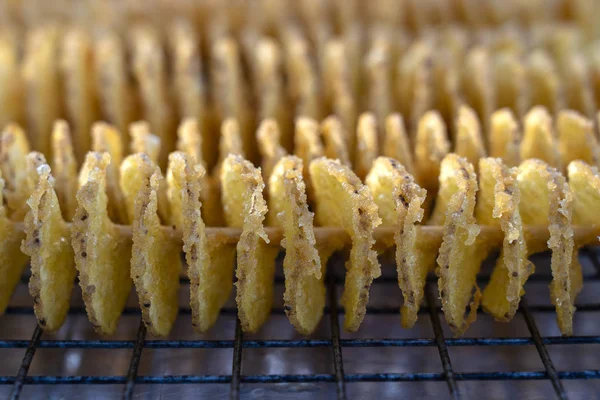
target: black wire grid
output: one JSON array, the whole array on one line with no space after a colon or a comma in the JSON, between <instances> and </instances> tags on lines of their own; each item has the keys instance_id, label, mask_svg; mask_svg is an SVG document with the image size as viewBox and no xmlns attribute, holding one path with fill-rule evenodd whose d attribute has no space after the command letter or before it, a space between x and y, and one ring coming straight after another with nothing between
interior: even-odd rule
<instances>
[{"instance_id":1,"label":"black wire grid","mask_svg":"<svg viewBox=\"0 0 600 400\"><path fill-rule=\"evenodd\" d=\"M19 399L24 385L97 384L123 384L123 399L132 399L135 384L155 384L216 383L230 386L230 399L240 398L240 385L258 383L265 384L286 383L335 382L338 399L346 399L346 383L359 382L389 382L446 381L451 398L461 398L456 381L473 381L492 380L497 381L550 380L557 398L568 399L561 380L577 380L600 379L600 370L558 371L550 357L545 345L600 344L600 336L542 337L532 313L536 312L551 313L555 311L553 306L528 306L525 298L521 300L519 312L523 315L531 337L445 338L440 321L441 308L436 305L437 292L434 284L435 278L430 278L426 286L426 306L421 310L421 314L428 314L433 328L434 338L380 339L340 339L339 314L344 314L336 299L336 288L343 280L330 274L328 278L328 306L324 312L330 317L331 340L245 340L238 319L233 340L146 340L146 328L140 320L136 340L40 340L44 332L37 324L30 340L0 340L0 349L26 349L20 366L15 376L0 376L0 384L12 385L11 399ZM28 376L28 370L38 348L47 349L133 349L127 376L50 376L44 375ZM431 373L396 373L344 374L343 349L350 347L420 347L437 346L443 371ZM137 375L143 348L152 349L214 349L233 348L231 375ZM294 375L290 374L242 375L243 348L313 348L317 347L331 348L333 355L332 374L314 374ZM479 372L454 373L447 346L524 346L534 344L545 369L538 371ZM600 259L595 250L583 249L579 256L588 257L595 269L595 274L584 279L600 281ZM398 307L369 307L368 314L398 314ZM9 307L6 314L33 314L33 310L28 307ZM600 311L600 301L595 304L581 304L577 306L579 311ZM549 275L532 275L529 280L549 281ZM123 314L139 314L139 309L126 308ZM374 282L395 281L395 277L384 276ZM84 308L71 308L70 313L86 313ZM225 308L222 313L235 314L235 308ZM283 309L277 308L272 313L283 314ZM179 312L189 314L191 310L184 308ZM479 281L485 282L489 277L481 277ZM282 283L282 277L277 277L276 282Z\"/></svg>"}]
</instances>

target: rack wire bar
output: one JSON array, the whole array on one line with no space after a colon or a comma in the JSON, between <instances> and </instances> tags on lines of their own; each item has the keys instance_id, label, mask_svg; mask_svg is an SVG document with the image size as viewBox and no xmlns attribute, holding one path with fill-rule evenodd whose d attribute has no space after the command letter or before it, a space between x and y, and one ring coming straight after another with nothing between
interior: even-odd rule
<instances>
[{"instance_id":1,"label":"rack wire bar","mask_svg":"<svg viewBox=\"0 0 600 400\"><path fill-rule=\"evenodd\" d=\"M426 283L426 301L428 305L430 317L434 332L436 345L437 345L441 360L444 372L443 376L447 383L451 395L453 399L459 399L461 398L455 378L449 354L442 329L437 309L435 306L435 300L434 291L431 283Z\"/></svg>"},{"instance_id":2,"label":"rack wire bar","mask_svg":"<svg viewBox=\"0 0 600 400\"><path fill-rule=\"evenodd\" d=\"M343 400L347 399L345 385L345 377L343 365L342 351L339 322L336 285L330 273L328 277L329 282L327 291L328 291L330 314L330 325L334 367L337 395L339 400Z\"/></svg>"},{"instance_id":3,"label":"rack wire bar","mask_svg":"<svg viewBox=\"0 0 600 400\"><path fill-rule=\"evenodd\" d=\"M232 366L231 384L230 393L230 399L235 400L239 399L240 393L240 384L242 380L241 374L242 364L243 342L243 333L241 328L241 324L239 318L236 318L235 336Z\"/></svg>"},{"instance_id":4,"label":"rack wire bar","mask_svg":"<svg viewBox=\"0 0 600 400\"><path fill-rule=\"evenodd\" d=\"M13 384L13 388L10 397L11 400L15 400L19 398L22 390L23 385L32 361L36 351L36 346L39 341L43 331L40 327L36 324L33 334L21 363L17 374Z\"/></svg>"},{"instance_id":5,"label":"rack wire bar","mask_svg":"<svg viewBox=\"0 0 600 400\"><path fill-rule=\"evenodd\" d=\"M535 320L528 309L526 297L524 296L521 300L521 304L520 308L525 320L539 355L545 368L546 372L559 399L564 400L568 398L556 370L545 346L541 339L541 336Z\"/></svg>"},{"instance_id":6,"label":"rack wire bar","mask_svg":"<svg viewBox=\"0 0 600 400\"><path fill-rule=\"evenodd\" d=\"M123 394L123 399L128 400L132 399L133 395L134 386L136 382L137 375L142 352L146 335L146 328L142 320L140 320L137 337L131 358L126 383Z\"/></svg>"}]
</instances>

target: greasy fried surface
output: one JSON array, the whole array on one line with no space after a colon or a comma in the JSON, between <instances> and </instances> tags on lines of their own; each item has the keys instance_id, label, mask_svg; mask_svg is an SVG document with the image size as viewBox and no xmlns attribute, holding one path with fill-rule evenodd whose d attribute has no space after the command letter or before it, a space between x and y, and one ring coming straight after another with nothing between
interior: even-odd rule
<instances>
[{"instance_id":1,"label":"greasy fried surface","mask_svg":"<svg viewBox=\"0 0 600 400\"><path fill-rule=\"evenodd\" d=\"M0 281L0 315L3 314L10 300L12 294L21 277L23 270L26 265L28 257L20 251L21 241L24 239L25 235L21 230L15 229L14 223L7 217L7 212L3 198L4 181L0 176L0 274L3 278Z\"/></svg>"},{"instance_id":2,"label":"greasy fried surface","mask_svg":"<svg viewBox=\"0 0 600 400\"><path fill-rule=\"evenodd\" d=\"M55 122L52 134L53 161L54 181L55 190L58 197L63 216L66 221L71 221L77 206L76 194L78 189L77 162L71 141L71 136L69 128L66 122L61 119Z\"/></svg>"},{"instance_id":3,"label":"greasy fried surface","mask_svg":"<svg viewBox=\"0 0 600 400\"><path fill-rule=\"evenodd\" d=\"M168 335L177 316L178 308L178 301L177 294L179 286L179 274L181 269L180 248L179 241L173 238L170 230L162 230L158 214L158 197L159 183L162 178L159 169L144 162L144 167L141 172L141 177L142 186L135 199L133 226L133 242L131 264L131 276L135 285L142 311L142 317L145 325L153 335L162 336Z\"/></svg>"},{"instance_id":4,"label":"greasy fried surface","mask_svg":"<svg viewBox=\"0 0 600 400\"><path fill-rule=\"evenodd\" d=\"M556 307L558 324L563 334L568 335L572 334L572 324L574 297L571 289L570 268L574 244L571 223L571 214L573 195L563 176L555 169L540 160L525 160L519 167L518 183L521 193L520 211L524 224L548 224L550 235L548 246L552 252L551 259L551 267L553 278L550 287L551 300ZM532 248L530 252L537 252L545 250L545 248Z\"/></svg>"},{"instance_id":5,"label":"greasy fried surface","mask_svg":"<svg viewBox=\"0 0 600 400\"><path fill-rule=\"evenodd\" d=\"M348 331L357 331L364 317L368 300L370 286L374 278L379 277L381 273L377 255L373 248L375 242L373 238L373 230L382 222L377 213L377 207L373 200L369 188L362 183L351 170L337 161L321 158L312 162L310 166L310 173L316 200L316 216L318 224L322 226L336 226L344 228L350 236L352 241L352 246L349 259L346 263L346 275L344 292L342 296L342 303L346 311L344 326Z\"/></svg>"},{"instance_id":6,"label":"greasy fried surface","mask_svg":"<svg viewBox=\"0 0 600 400\"><path fill-rule=\"evenodd\" d=\"M34 310L40 326L49 331L54 331L61 327L67 315L76 271L74 263L73 250L70 244L70 229L62 218L58 199L52 185L53 178L42 154L34 152L27 156L28 166L28 172L33 177L37 176L35 189L27 203L31 210L25 215L25 229L26 237L22 244L22 251L31 257L31 277L29 283L29 291L34 300Z\"/></svg>"},{"instance_id":7,"label":"greasy fried surface","mask_svg":"<svg viewBox=\"0 0 600 400\"><path fill-rule=\"evenodd\" d=\"M490 280L483 293L482 302L482 307L498 321L508 321L513 318L518 308L520 298L524 293L523 288L524 284L533 271L534 265L527 260L528 253L523 230L523 224L519 211L520 193L516 180L518 170L514 168L510 169L499 159L486 158L479 160L479 184L480 188L476 210L476 216L478 223L485 225L500 226L504 235L503 246Z\"/></svg>"},{"instance_id":8,"label":"greasy fried surface","mask_svg":"<svg viewBox=\"0 0 600 400\"><path fill-rule=\"evenodd\" d=\"M190 304L192 311L192 324L197 331L204 332L214 325L219 315L220 310L228 299L232 288L234 266L236 249L234 245L221 243L217 236L207 240L205 228L201 213L202 205L200 200L205 171L201 166L192 164L191 157L177 151L169 156L168 195L172 209L173 221L177 228L181 229L183 233L184 250L188 267L188 275L190 279Z\"/></svg>"},{"instance_id":9,"label":"greasy fried surface","mask_svg":"<svg viewBox=\"0 0 600 400\"><path fill-rule=\"evenodd\" d=\"M264 230L263 223L267 210L267 205L262 194L264 186L260 170L253 167L251 163L239 156L231 155L224 160L221 170L221 180L222 198L227 226L243 228L237 247L236 287L237 291L236 300L238 307L238 315L242 328L246 332L256 332L268 318L270 313L273 299L273 282L276 256L279 251L278 247L268 247L269 240Z\"/></svg>"},{"instance_id":10,"label":"greasy fried surface","mask_svg":"<svg viewBox=\"0 0 600 400\"><path fill-rule=\"evenodd\" d=\"M88 153L85 163L89 172L86 180L77 192L78 208L73 219L71 235L76 267L79 272L79 281L88 317L97 333L110 334L115 332L121 314L131 290L132 282L130 277L131 239L120 236L118 228L111 222L108 212L107 180L106 176L110 159L109 153Z\"/></svg>"},{"instance_id":11,"label":"greasy fried surface","mask_svg":"<svg viewBox=\"0 0 600 400\"><path fill-rule=\"evenodd\" d=\"M27 166L27 155L30 150L29 144L23 130L18 126L10 123L2 132L0 140L0 169L5 181L4 194L7 211L7 216L14 220L22 220L28 209L26 202L35 186L35 182L30 179Z\"/></svg>"},{"instance_id":12,"label":"greasy fried surface","mask_svg":"<svg viewBox=\"0 0 600 400\"><path fill-rule=\"evenodd\" d=\"M284 293L284 300L286 313L292 324L298 332L308 335L314 331L322 317L325 304L324 268L321 264L313 229L313 214L309 211L307 203L306 190L302 175L303 165L301 160L293 155L281 159L276 165L269 181L269 225L279 226L284 229L284 238L280 244L285 248L286 253L283 265L286 289Z\"/></svg>"},{"instance_id":13,"label":"greasy fried surface","mask_svg":"<svg viewBox=\"0 0 600 400\"><path fill-rule=\"evenodd\" d=\"M440 242L425 235L417 230L416 225L422 220L424 213L422 206L426 197L426 191L418 186L413 178L400 163L391 158L379 157L375 162L372 169L367 177L366 182L372 193L384 226L396 226L394 237L396 246L396 259L399 285L402 291L404 299L404 304L401 309L401 318L402 324L406 329L414 326L424 293L424 289L427 273L435 267L435 259Z\"/></svg>"},{"instance_id":14,"label":"greasy fried surface","mask_svg":"<svg viewBox=\"0 0 600 400\"><path fill-rule=\"evenodd\" d=\"M593 167L581 161L573 161L568 166L568 173L569 185L573 193L573 209L572 222L576 225L600 224L600 213L597 212L600 206L600 174L597 167Z\"/></svg>"}]
</instances>

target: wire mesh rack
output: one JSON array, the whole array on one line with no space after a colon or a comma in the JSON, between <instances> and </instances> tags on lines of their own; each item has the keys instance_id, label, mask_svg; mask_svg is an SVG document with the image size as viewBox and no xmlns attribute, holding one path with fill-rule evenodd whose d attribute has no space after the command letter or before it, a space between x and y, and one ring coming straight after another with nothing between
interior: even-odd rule
<instances>
[{"instance_id":1,"label":"wire mesh rack","mask_svg":"<svg viewBox=\"0 0 600 400\"><path fill-rule=\"evenodd\" d=\"M325 337L321 338L257 339L243 335L233 304L222 310L222 318L235 319L234 334L227 338L224 332L214 333L225 339L156 339L148 337L137 307L128 305L123 314L137 322L137 336L128 340L84 339L59 339L59 335L46 334L36 323L30 339L6 339L4 330L11 322L7 318L18 316L34 321L33 308L27 305L11 305L0 321L0 358L3 352L25 349L15 374L0 376L0 394L12 399L33 397L24 390L34 386L54 387L64 385L118 385L118 389L112 393L125 399L138 398L134 389L148 385L199 385L200 389L212 384L227 388L226 397L233 399L245 397L242 388L275 385L283 388L296 384L326 384L329 388L323 398L361 398L360 392L353 391L353 385L363 382L391 383L414 382L440 382L448 387L441 396L456 399L468 397L468 392L459 388L462 382L485 381L545 381L551 384L548 394L561 399L572 398L587 398L570 394L565 388L564 382L576 381L582 384L600 378L600 369L566 368L553 361L549 349L559 345L569 353L569 346L581 345L590 346L600 344L600 334L566 337L542 334L535 316L552 316L548 320L554 321L554 305L529 303L529 285L540 284L546 287L551 278L547 266L548 254L535 258L536 271L526 286L527 293L521 302L518 316L524 320L529 335L517 336L476 335L472 337L450 338L442 318L434 276L429 277L426 287L426 304L421 308L419 321L429 320L431 332L422 337L346 338L340 330L340 318L344 313L337 300L343 284L343 265L330 265L327 279L328 303L322 325L330 325ZM116 375L109 364L108 374L86 375L55 375L43 373L30 374L30 368L39 349L56 349L86 351L99 349L111 352L117 349L129 352L127 374ZM226 361L230 368L228 374L212 374L187 369L185 374L141 374L143 352L157 349L172 351L176 349L202 350L227 349L231 351ZM490 369L459 372L453 366L452 348L472 348L479 353L483 347L534 347L542 365L540 369L502 371ZM275 374L271 373L243 374L254 362L244 363L244 354L252 349L262 349L267 352L276 349L319 349L329 355L318 369L330 373ZM381 348L402 350L393 357L409 361L410 370L406 372L390 372L385 369L368 373L345 373L344 353L354 348L373 349ZM587 285L600 280L600 248L587 248L580 251L580 258L584 267L584 280ZM419 363L410 362L411 358L426 357L418 352L408 353L408 348L436 348L442 367L427 373L419 371ZM398 314L401 297L398 292L393 305L375 303L368 307L367 316L391 316L399 326ZM600 298L591 294L592 301L577 304L576 322L596 317L594 312L600 311ZM371 290L372 297L378 293L381 285L396 286L397 280L392 267L388 267L381 278L376 280ZM68 317L85 316L85 308L72 306ZM484 285L489 276L485 267L477 280ZM283 307L275 307L272 314L285 318ZM280 270L274 284L282 288L283 280ZM189 307L181 307L179 317L191 314ZM576 354L593 353L594 347L585 347ZM285 357L279 356L279 362L294 362ZM293 393L298 394L303 390L294 385ZM25 287L28 277L24 275L21 286ZM371 362L370 370L377 369L378 364ZM469 357L478 357L475 353L469 351ZM379 328L384 337L387 330ZM497 333L493 328L485 332ZM182 278L182 286L188 281ZM481 311L479 319L485 319ZM509 323L505 332L510 332ZM486 324L484 320L475 324Z\"/></svg>"}]
</instances>

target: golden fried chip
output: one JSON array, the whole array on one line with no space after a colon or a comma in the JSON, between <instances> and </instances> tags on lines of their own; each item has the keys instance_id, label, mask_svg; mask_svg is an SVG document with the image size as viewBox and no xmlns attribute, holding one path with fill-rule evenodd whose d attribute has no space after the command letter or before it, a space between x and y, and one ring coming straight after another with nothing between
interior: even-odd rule
<instances>
[{"instance_id":1,"label":"golden fried chip","mask_svg":"<svg viewBox=\"0 0 600 400\"><path fill-rule=\"evenodd\" d=\"M338 161L321 158L310 163L310 173L316 200L316 216L318 224L322 226L336 226L341 227L351 236L352 246L349 259L346 263L346 275L344 292L342 296L342 302L346 312L344 326L349 331L357 331L364 317L368 300L370 286L374 278L379 277L381 273L377 255L373 248L375 241L373 237L373 231L381 222L370 191L351 170Z\"/></svg>"},{"instance_id":2,"label":"golden fried chip","mask_svg":"<svg viewBox=\"0 0 600 400\"><path fill-rule=\"evenodd\" d=\"M533 264L527 260L528 254L523 229L523 224L519 211L520 192L516 180L518 170L514 168L510 169L498 158L484 158L479 161L479 182L480 190L476 210L476 218L479 223L484 225L499 226L504 234L503 246L489 282L483 293L481 306L497 320L506 322L512 319L517 311L520 299L524 293L523 288L525 282L533 272L534 268Z\"/></svg>"},{"instance_id":3,"label":"golden fried chip","mask_svg":"<svg viewBox=\"0 0 600 400\"><path fill-rule=\"evenodd\" d=\"M79 28L69 28L63 38L60 59L60 66L65 89L65 96L66 112L74 130L73 145L77 159L81 164L90 148L90 130L92 125L98 118L98 104L96 95L95 74L93 62L94 55L92 41L86 30Z\"/></svg>"},{"instance_id":4,"label":"golden fried chip","mask_svg":"<svg viewBox=\"0 0 600 400\"><path fill-rule=\"evenodd\" d=\"M27 31L25 43L24 58L22 66L26 92L26 105L28 120L28 134L33 149L41 152L46 155L51 155L50 142L50 135L54 121L62 115L62 90L59 73L59 65L57 61L61 31L57 25L44 24Z\"/></svg>"},{"instance_id":5,"label":"golden fried chip","mask_svg":"<svg viewBox=\"0 0 600 400\"><path fill-rule=\"evenodd\" d=\"M0 33L0 64L2 67L0 70L0 104L2 104L2 111L0 114L0 128L2 128L11 122L21 124L25 122L25 112L24 108L25 102L25 94L23 78L20 69L18 46L18 42L15 35L9 30L2 30Z\"/></svg>"},{"instance_id":6,"label":"golden fried chip","mask_svg":"<svg viewBox=\"0 0 600 400\"><path fill-rule=\"evenodd\" d=\"M161 140L161 149L159 159L159 165L166 166L169 152L173 150L175 134L175 120L173 112L168 79L166 56L162 46L158 31L146 25L135 26L131 31L132 53L132 69L139 86L141 100L144 110L145 119L149 121L152 129Z\"/></svg>"},{"instance_id":7,"label":"golden fried chip","mask_svg":"<svg viewBox=\"0 0 600 400\"><path fill-rule=\"evenodd\" d=\"M204 188L204 168L198 165L194 166L191 157L177 151L169 156L169 173L167 178L169 190L169 198L172 209L173 222L183 233L184 250L188 267L188 273L190 280L190 304L192 311L192 323L197 331L204 332L214 325L221 309L227 301L232 288L236 249L235 245L223 243L216 237L208 241L202 216L201 192Z\"/></svg>"},{"instance_id":8,"label":"golden fried chip","mask_svg":"<svg viewBox=\"0 0 600 400\"><path fill-rule=\"evenodd\" d=\"M25 231L26 237L22 244L21 251L31 257L31 277L29 283L29 291L34 300L34 310L39 324L42 328L51 332L60 328L67 316L76 272L73 251L70 242L70 230L62 217L58 199L53 187L53 177L43 155L34 151L27 156L28 173L38 177L35 188L27 203L31 209L25 216Z\"/></svg>"},{"instance_id":9,"label":"golden fried chip","mask_svg":"<svg viewBox=\"0 0 600 400\"><path fill-rule=\"evenodd\" d=\"M322 122L320 127L324 144L324 151L327 158L339 160L344 166L351 166L350 157L347 139L348 135L345 131L339 118L333 116L328 117Z\"/></svg>"},{"instance_id":10,"label":"golden fried chip","mask_svg":"<svg viewBox=\"0 0 600 400\"><path fill-rule=\"evenodd\" d=\"M551 258L551 267L553 279L550 285L551 300L556 307L558 324L561 331L564 335L572 335L572 319L574 311L574 299L571 295L570 269L574 244L571 218L573 194L565 179L558 170L539 160L525 160L519 167L518 184L521 192L520 213L525 224L548 224L550 238L547 243L552 253ZM545 251L541 248L532 248L531 252Z\"/></svg>"},{"instance_id":11,"label":"golden fried chip","mask_svg":"<svg viewBox=\"0 0 600 400\"><path fill-rule=\"evenodd\" d=\"M416 171L413 162L412 149L407 135L402 116L398 112L385 117L385 135L383 143L382 153L384 156L392 158L400 162L408 172L412 174Z\"/></svg>"},{"instance_id":12,"label":"golden fried chip","mask_svg":"<svg viewBox=\"0 0 600 400\"><path fill-rule=\"evenodd\" d=\"M527 113L524 119L524 132L521 144L520 153L521 160L536 158L546 162L551 166L556 167L560 167L560 155L558 151L557 141L552 126L552 118L548 112L544 107L536 106Z\"/></svg>"},{"instance_id":13,"label":"golden fried chip","mask_svg":"<svg viewBox=\"0 0 600 400\"><path fill-rule=\"evenodd\" d=\"M513 113L510 109L504 108L494 112L491 117L491 130L488 138L489 152L491 157L501 158L506 165L510 167L519 165L520 159L520 153L521 135L518 124Z\"/></svg>"},{"instance_id":14,"label":"golden fried chip","mask_svg":"<svg viewBox=\"0 0 600 400\"><path fill-rule=\"evenodd\" d=\"M436 49L434 56L432 84L436 91L436 95L434 96L433 109L438 111L449 126L450 132L450 137L454 138L455 135L453 122L460 106L464 103L460 86L460 73L462 66L462 56L458 56L454 54L447 48ZM411 134L414 135L414 128Z\"/></svg>"},{"instance_id":15,"label":"golden fried chip","mask_svg":"<svg viewBox=\"0 0 600 400\"><path fill-rule=\"evenodd\" d=\"M593 130L593 122L577 112L568 110L561 110L558 114L556 126L558 137L558 146L561 158L562 165L566 167L571 161L580 160L593 165L599 165L600 161L600 147L596 136Z\"/></svg>"},{"instance_id":16,"label":"golden fried chip","mask_svg":"<svg viewBox=\"0 0 600 400\"><path fill-rule=\"evenodd\" d=\"M84 183L77 192L78 207L71 226L71 237L76 267L79 273L79 281L88 317L96 332L103 334L111 334L115 332L118 321L131 291L132 283L130 276L131 249L132 243L130 238L121 235L116 225L112 223L108 215L108 197L107 174L111 160L109 153L87 153L85 167L89 172Z\"/></svg>"},{"instance_id":17,"label":"golden fried chip","mask_svg":"<svg viewBox=\"0 0 600 400\"><path fill-rule=\"evenodd\" d=\"M392 39L383 34L379 34L373 41L369 50L365 57L364 65L366 78L368 82L367 88L369 109L373 111L378 121L383 121L391 113L393 100L392 85L393 74L392 67L393 60L392 45Z\"/></svg>"},{"instance_id":18,"label":"golden fried chip","mask_svg":"<svg viewBox=\"0 0 600 400\"><path fill-rule=\"evenodd\" d=\"M429 111L420 119L417 134L415 141L415 166L418 183L428 191L435 192L438 186L438 177L440 173L440 165L444 157L449 153L450 145L448 139L445 125L439 113L435 111Z\"/></svg>"},{"instance_id":19,"label":"golden fried chip","mask_svg":"<svg viewBox=\"0 0 600 400\"><path fill-rule=\"evenodd\" d=\"M151 133L150 124L144 121L140 121L131 124L129 128L129 134L131 138L130 145L130 149L131 153L146 153L153 163L158 164L159 160L161 145L161 138Z\"/></svg>"},{"instance_id":20,"label":"golden fried chip","mask_svg":"<svg viewBox=\"0 0 600 400\"><path fill-rule=\"evenodd\" d=\"M310 118L304 117L300 117L296 119L295 127L294 144L295 154L301 159L304 165L309 165L315 159L324 156L324 149L320 139L319 125L318 122ZM310 180L308 168L303 168L303 174L309 201L310 203L314 197L313 194L312 184Z\"/></svg>"},{"instance_id":21,"label":"golden fried chip","mask_svg":"<svg viewBox=\"0 0 600 400\"><path fill-rule=\"evenodd\" d=\"M99 34L94 47L94 61L97 80L96 85L102 111L109 121L117 127L120 132L126 132L130 123L136 119L139 100L129 76L126 48L117 31L105 30ZM128 148L129 138L125 135L121 137L122 147Z\"/></svg>"},{"instance_id":22,"label":"golden fried chip","mask_svg":"<svg viewBox=\"0 0 600 400\"><path fill-rule=\"evenodd\" d=\"M285 278L284 307L289 320L298 332L307 335L314 331L322 317L326 298L323 280L325 266L322 267L313 228L313 215L308 208L306 192L302 173L303 165L302 160L294 156L285 156L277 163L269 180L269 212L267 218L270 225L283 227L284 233L284 238L281 243L286 250L283 266Z\"/></svg>"},{"instance_id":23,"label":"golden fried chip","mask_svg":"<svg viewBox=\"0 0 600 400\"><path fill-rule=\"evenodd\" d=\"M587 225L591 224L600 225L600 216L597 211L600 204L600 174L597 167L593 167L581 161L573 161L568 166L568 173L569 185L573 193L573 205L572 222L576 225Z\"/></svg>"},{"instance_id":24,"label":"golden fried chip","mask_svg":"<svg viewBox=\"0 0 600 400\"><path fill-rule=\"evenodd\" d=\"M68 124L63 120L59 120L55 122L52 134L53 163L54 177L55 175L54 186L65 221L71 221L77 207L76 193L78 188L77 163L71 141L71 134Z\"/></svg>"},{"instance_id":25,"label":"golden fried chip","mask_svg":"<svg viewBox=\"0 0 600 400\"><path fill-rule=\"evenodd\" d=\"M475 46L467 53L462 70L461 83L466 103L472 107L482 124L484 132L489 132L490 117L495 107L494 104L495 97L492 77L493 71L491 67L491 63L489 51L485 48L480 46Z\"/></svg>"},{"instance_id":26,"label":"golden fried chip","mask_svg":"<svg viewBox=\"0 0 600 400\"><path fill-rule=\"evenodd\" d=\"M133 225L133 242L131 264L131 275L138 295L144 323L148 329L153 335L162 336L168 335L175 321L178 311L178 303L179 275L182 268L180 254L180 245L172 229L162 229L158 213L158 199L159 183L162 178L159 168L147 162L139 164L140 172L141 188L135 198Z\"/></svg>"},{"instance_id":27,"label":"golden fried chip","mask_svg":"<svg viewBox=\"0 0 600 400\"><path fill-rule=\"evenodd\" d=\"M493 59L493 72L495 84L494 90L495 92L495 106L497 109L506 108L510 109L516 116L521 117L525 114L528 101L528 93L526 81L526 69L519 59L519 55L512 53L504 52L496 55Z\"/></svg>"},{"instance_id":28,"label":"golden fried chip","mask_svg":"<svg viewBox=\"0 0 600 400\"><path fill-rule=\"evenodd\" d=\"M544 107L554 114L562 107L561 81L556 67L552 59L548 53L540 49L535 49L530 54L527 61L527 80L529 88L529 103L533 106L540 106Z\"/></svg>"},{"instance_id":29,"label":"golden fried chip","mask_svg":"<svg viewBox=\"0 0 600 400\"><path fill-rule=\"evenodd\" d=\"M273 119L269 118L262 121L257 131L257 142L261 159L261 165L264 178L268 180L276 163L284 156L287 154L286 149L280 145L280 132L278 123Z\"/></svg>"},{"instance_id":30,"label":"golden fried chip","mask_svg":"<svg viewBox=\"0 0 600 400\"><path fill-rule=\"evenodd\" d=\"M113 222L123 222L128 221L122 193L119 186L119 167L123 159L124 151L122 145L121 133L114 127L105 123L100 122L93 124L92 131L92 151L99 152L109 152L111 161L107 168L107 191L109 199L108 207L109 216ZM85 164L80 171L79 186L82 186L87 180L87 176Z\"/></svg>"},{"instance_id":31,"label":"golden fried chip","mask_svg":"<svg viewBox=\"0 0 600 400\"><path fill-rule=\"evenodd\" d=\"M223 162L220 176L225 218L228 226L244 229L237 245L237 254L236 285L237 291L236 300L238 307L238 315L242 328L246 332L256 332L269 317L273 299L273 285L275 261L279 248L268 245L269 239L264 230L263 221L267 212L267 205L262 194L264 185L260 171L242 157L237 155L229 155Z\"/></svg>"},{"instance_id":32,"label":"golden fried chip","mask_svg":"<svg viewBox=\"0 0 600 400\"><path fill-rule=\"evenodd\" d=\"M456 127L455 147L454 152L458 155L467 159L467 161L474 165L478 165L479 158L480 159L487 156L482 137L480 124L476 114L472 109L467 106L461 106L456 121L457 129Z\"/></svg>"},{"instance_id":33,"label":"golden fried chip","mask_svg":"<svg viewBox=\"0 0 600 400\"><path fill-rule=\"evenodd\" d=\"M238 121L232 118L225 119L221 126L221 133L219 147L219 161L221 164L229 154L234 154L244 156L244 147Z\"/></svg>"},{"instance_id":34,"label":"golden fried chip","mask_svg":"<svg viewBox=\"0 0 600 400\"><path fill-rule=\"evenodd\" d=\"M367 178L366 182L372 193L384 226L393 226L397 228L394 236L396 247L396 258L399 286L402 291L404 299L404 304L401 309L401 317L402 325L406 328L413 327L416 322L423 297L427 273L434 269L437 250L441 242L440 238L429 237L422 231L417 230L416 224L422 220L424 213L422 206L426 198L426 191L419 186L407 170L396 160L380 156L375 162Z\"/></svg>"},{"instance_id":35,"label":"golden fried chip","mask_svg":"<svg viewBox=\"0 0 600 400\"><path fill-rule=\"evenodd\" d=\"M4 313L15 288L18 283L27 264L28 257L20 250L21 243L25 236L24 232L20 229L16 228L14 223L8 217L7 212L3 198L4 181L1 177L0 172L0 276L3 276L0 280L0 316Z\"/></svg>"},{"instance_id":36,"label":"golden fried chip","mask_svg":"<svg viewBox=\"0 0 600 400\"><path fill-rule=\"evenodd\" d=\"M455 335L461 335L476 318L476 314L481 295L476 282L476 276L479 271L481 263L486 257L494 244L490 238L479 236L480 229L475 220L473 214L475 206L475 194L478 188L476 177L473 166L465 159L454 154L450 154L442 161L440 177L440 187L431 223L444 225L443 239L437 260L438 267L436 271L439 276L438 286L444 314L449 326ZM464 312L469 308L466 316Z\"/></svg>"},{"instance_id":37,"label":"golden fried chip","mask_svg":"<svg viewBox=\"0 0 600 400\"><path fill-rule=\"evenodd\" d=\"M191 159L194 164L199 164L206 168L206 163L203 154L203 148L204 138L200 130L200 125L197 119L193 118L185 118L179 125L177 133L178 138L177 141L177 150L186 153Z\"/></svg>"},{"instance_id":38,"label":"golden fried chip","mask_svg":"<svg viewBox=\"0 0 600 400\"><path fill-rule=\"evenodd\" d=\"M576 110L588 118L592 118L596 110L596 104L595 104L587 59L581 53L574 52L564 59L561 65L563 69L564 85L563 95L565 99L565 106L570 109Z\"/></svg>"},{"instance_id":39,"label":"golden fried chip","mask_svg":"<svg viewBox=\"0 0 600 400\"><path fill-rule=\"evenodd\" d=\"M14 220L19 221L23 219L29 208L26 203L34 188L36 183L30 179L28 172L27 161L27 155L30 150L29 144L23 130L17 125L13 124L9 124L2 132L0 140L0 169L5 181L3 193L5 199L7 211L7 216Z\"/></svg>"},{"instance_id":40,"label":"golden fried chip","mask_svg":"<svg viewBox=\"0 0 600 400\"><path fill-rule=\"evenodd\" d=\"M377 128L377 123L375 117L372 113L364 113L359 118L357 128L357 150L354 170L360 179L364 179L368 173L379 153L378 137Z\"/></svg>"}]
</instances>

